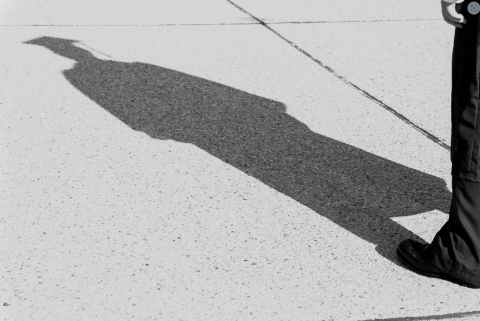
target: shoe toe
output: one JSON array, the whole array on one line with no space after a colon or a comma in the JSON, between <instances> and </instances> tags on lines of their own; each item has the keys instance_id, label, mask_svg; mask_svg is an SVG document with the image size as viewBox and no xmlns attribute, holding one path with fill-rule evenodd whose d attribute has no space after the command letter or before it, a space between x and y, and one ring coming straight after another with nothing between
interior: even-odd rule
<instances>
[{"instance_id":1,"label":"shoe toe","mask_svg":"<svg viewBox=\"0 0 480 321\"><path fill-rule=\"evenodd\" d=\"M473 285L460 280L442 271L425 259L425 252L429 245L421 243L411 239L408 239L401 242L398 247L397 252L399 259L408 267L415 272L425 276L438 278L448 280L454 283L464 286L478 289L479 287Z\"/></svg>"},{"instance_id":2,"label":"shoe toe","mask_svg":"<svg viewBox=\"0 0 480 321\"><path fill-rule=\"evenodd\" d=\"M428 244L423 244L414 240L410 239L408 239L403 241L399 244L398 249L405 257L409 257L416 260L417 261L424 261L423 257L422 256L427 248Z\"/></svg>"},{"instance_id":3,"label":"shoe toe","mask_svg":"<svg viewBox=\"0 0 480 321\"><path fill-rule=\"evenodd\" d=\"M415 271L420 273L435 274L446 274L440 270L425 259L424 256L425 251L429 244L424 244L411 239L408 239L401 242L398 247L397 251L401 260L410 267L415 269Z\"/></svg>"}]
</instances>

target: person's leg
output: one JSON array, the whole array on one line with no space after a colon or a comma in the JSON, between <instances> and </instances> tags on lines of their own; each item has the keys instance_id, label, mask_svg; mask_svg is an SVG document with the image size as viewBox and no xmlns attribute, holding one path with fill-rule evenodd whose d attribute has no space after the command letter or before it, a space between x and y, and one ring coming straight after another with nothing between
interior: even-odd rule
<instances>
[{"instance_id":1,"label":"person's leg","mask_svg":"<svg viewBox=\"0 0 480 321\"><path fill-rule=\"evenodd\" d=\"M452 169L451 174L456 177L474 182L480 182L480 119L479 100L480 90L479 86L480 76L480 30L479 15L471 15L468 11L467 7L471 1L464 1L462 8L460 13L466 17L467 23L461 28L456 28L455 33L454 44L452 56L452 80L451 103L451 155Z\"/></svg>"},{"instance_id":2,"label":"person's leg","mask_svg":"<svg viewBox=\"0 0 480 321\"><path fill-rule=\"evenodd\" d=\"M467 24L462 28L456 28L455 34L452 63L451 123L452 127L451 143L452 181L453 192L449 220L436 235L430 246L426 249L425 258L441 270L456 278L475 285L480 286L480 111L479 100L480 86L479 82L480 72L480 25L478 15L472 15L468 13L468 6L471 1L464 1L461 12L467 18Z\"/></svg>"},{"instance_id":3,"label":"person's leg","mask_svg":"<svg viewBox=\"0 0 480 321\"><path fill-rule=\"evenodd\" d=\"M456 177L452 177L452 184L453 192L449 220L440 230L436 235L431 243L427 248L425 254L425 259L441 270L458 279L476 286L480 286L480 183L467 181Z\"/></svg>"},{"instance_id":4,"label":"person's leg","mask_svg":"<svg viewBox=\"0 0 480 321\"><path fill-rule=\"evenodd\" d=\"M467 8L471 1L465 0L461 12L468 21L462 28L456 28L455 33L452 63L451 119L452 131L451 140L452 184L453 192L449 220L436 235L430 245L420 243L411 239L402 241L397 248L397 253L400 260L417 273L428 276L442 278L480 288L480 107L480 28L479 15L470 15Z\"/></svg>"}]
</instances>

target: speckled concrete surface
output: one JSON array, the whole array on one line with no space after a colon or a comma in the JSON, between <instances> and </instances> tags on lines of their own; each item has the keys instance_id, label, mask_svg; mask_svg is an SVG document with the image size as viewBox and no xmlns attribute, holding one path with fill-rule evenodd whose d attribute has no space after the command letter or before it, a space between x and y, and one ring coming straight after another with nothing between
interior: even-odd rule
<instances>
[{"instance_id":1,"label":"speckled concrete surface","mask_svg":"<svg viewBox=\"0 0 480 321\"><path fill-rule=\"evenodd\" d=\"M326 2L311 0L284 0L280 1L270 0L257 1L253 0L231 0L236 4L242 7L252 14L269 23L290 22L335 22L360 21L369 22L377 20L393 20L442 19L441 13L438 12L440 1L419 2L412 0L395 1L393 0L384 0L380 2L375 0L368 0L360 1L350 0Z\"/></svg>"},{"instance_id":2,"label":"speckled concrete surface","mask_svg":"<svg viewBox=\"0 0 480 321\"><path fill-rule=\"evenodd\" d=\"M358 22L346 23L278 25L272 25L272 28L311 54L358 86L435 136L446 144L450 145L450 104L451 82L451 57L453 45L454 28L442 21L413 21L408 23L395 21L364 23ZM338 33L348 35L344 37L338 37Z\"/></svg>"},{"instance_id":3,"label":"speckled concrete surface","mask_svg":"<svg viewBox=\"0 0 480 321\"><path fill-rule=\"evenodd\" d=\"M4 320L324 320L385 320L411 317L450 316L479 310L480 292L439 280L422 277L406 269L394 255L397 243L408 236L429 241L447 218L450 197L449 152L346 84L260 24L243 24L251 18L225 1L197 15L186 9L200 5L190 2L174 12L179 24L215 21L241 25L103 26L100 19L91 23L99 26L0 26L2 90L1 98L0 148L5 151L0 162L2 211L2 277L0 313ZM423 112L410 114L412 120L433 132L443 125L441 135L448 138L448 125L436 113L449 111L447 100L436 110L420 102L437 100L449 86L433 87L421 97L413 95L406 106L396 100L391 107L407 112L414 106ZM379 97L390 84L370 83L360 75L374 68L389 70L390 66L362 61L355 70L341 67L352 63L344 52L348 43L345 38L329 49L338 50L339 61L326 54L324 59ZM445 39L434 45L435 74L450 73L438 67L447 63L452 31L435 21L422 23L445 31ZM310 41L290 25L279 31L299 43L321 60L313 25L307 26ZM47 16L56 3L37 1L45 17L52 21L62 16L60 9ZM380 58L400 40L384 38L385 44L374 48ZM168 1L157 7L138 8L151 18L153 10L169 9ZM424 48L405 47L409 57L425 54ZM419 22L395 22L403 30L413 30ZM81 12L74 16L79 25L91 17ZM406 52L392 51L392 60L405 58ZM413 63L408 67L413 75L419 75ZM330 29L319 29L318 34L328 35ZM11 9L10 21L16 21L15 10ZM384 98L394 100L396 94L388 93ZM406 79L397 80L405 89ZM122 20L121 13L109 17ZM429 121L437 116L438 125ZM216 12L229 13L219 18ZM406 32L401 41L409 41Z\"/></svg>"},{"instance_id":4,"label":"speckled concrete surface","mask_svg":"<svg viewBox=\"0 0 480 321\"><path fill-rule=\"evenodd\" d=\"M196 1L186 0L166 1L144 0L140 1L130 0L106 0L98 1L94 0L74 1L44 0L0 0L1 14L0 25L78 25L94 25L98 26L125 25L135 26L146 25L191 24L230 24L253 23L251 18L223 0L202 0Z\"/></svg>"}]
</instances>

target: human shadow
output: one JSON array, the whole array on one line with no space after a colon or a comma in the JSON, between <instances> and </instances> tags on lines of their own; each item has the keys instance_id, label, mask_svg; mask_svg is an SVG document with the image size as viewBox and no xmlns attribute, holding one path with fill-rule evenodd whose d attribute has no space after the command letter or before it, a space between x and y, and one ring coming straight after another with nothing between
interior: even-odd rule
<instances>
[{"instance_id":1,"label":"human shadow","mask_svg":"<svg viewBox=\"0 0 480 321\"><path fill-rule=\"evenodd\" d=\"M364 240L374 244L378 253L398 265L398 261L394 251L398 242L406 238L420 239L415 235L390 218L416 214L435 209L448 213L451 195L442 179L412 169L311 131L306 125L287 114L284 104L211 81L166 68L140 62L128 63L98 59L89 52L76 46L76 41L51 37L41 37L25 43L43 46L59 55L77 61L73 68L62 72L67 80L81 92L133 129L147 134L152 138L192 144L302 204Z\"/></svg>"}]
</instances>

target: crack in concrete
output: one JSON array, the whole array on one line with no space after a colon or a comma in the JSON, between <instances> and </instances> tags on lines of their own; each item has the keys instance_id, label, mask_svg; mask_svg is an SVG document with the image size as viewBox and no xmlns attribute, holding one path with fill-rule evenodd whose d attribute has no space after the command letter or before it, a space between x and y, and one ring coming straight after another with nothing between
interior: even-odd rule
<instances>
[{"instance_id":1,"label":"crack in concrete","mask_svg":"<svg viewBox=\"0 0 480 321\"><path fill-rule=\"evenodd\" d=\"M0 27L48 27L116 27L151 27L174 26L218 26L241 25L254 25L263 24L260 22L233 22L231 23L190 23L152 24L140 25L142 24L129 25L131 24L121 25L110 24L106 25L91 25L69 24L53 24L45 25L41 24L21 25L0 25ZM359 22L363 23L374 22L380 22L425 21L443 21L443 19L399 19L397 20L367 20L349 21L345 20L333 21L290 21L268 22L264 23L268 25L287 24L310 24L333 23L354 23ZM48 17L46 17L49 21Z\"/></svg>"},{"instance_id":2,"label":"crack in concrete","mask_svg":"<svg viewBox=\"0 0 480 321\"><path fill-rule=\"evenodd\" d=\"M297 21L299 22L293 21L289 21L271 22L267 22L267 24L307 24L328 23L354 23L359 22L363 23L368 22L394 22L415 21L445 21L442 19L389 19L385 20L347 20L325 21Z\"/></svg>"},{"instance_id":3,"label":"crack in concrete","mask_svg":"<svg viewBox=\"0 0 480 321\"><path fill-rule=\"evenodd\" d=\"M396 318L380 319L362 320L365 321L409 321L430 320L440 320L450 318L461 318L469 316L479 316L480 318L480 311L471 311L473 312L468 312L456 313L440 315L434 315L418 317L406 317Z\"/></svg>"},{"instance_id":4,"label":"crack in concrete","mask_svg":"<svg viewBox=\"0 0 480 321\"><path fill-rule=\"evenodd\" d=\"M35 5L37 6L44 16L50 23L50 25L53 25L52 21L50 20L41 7L37 2L38 1L34 0Z\"/></svg>"},{"instance_id":5,"label":"crack in concrete","mask_svg":"<svg viewBox=\"0 0 480 321\"><path fill-rule=\"evenodd\" d=\"M166 24L144 25L111 25L113 24L105 25L59 25L61 24L51 25L34 24L30 25L0 25L0 27L152 27L175 26L218 26L241 25L258 25L259 23L246 22L244 23L214 23L210 24L206 23L207 24Z\"/></svg>"}]
</instances>

